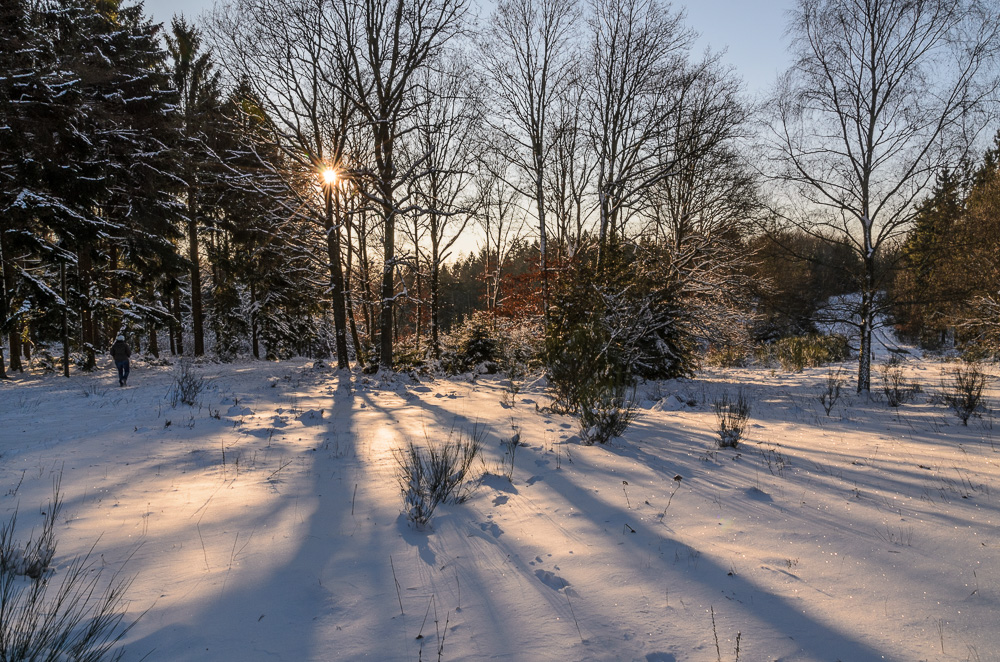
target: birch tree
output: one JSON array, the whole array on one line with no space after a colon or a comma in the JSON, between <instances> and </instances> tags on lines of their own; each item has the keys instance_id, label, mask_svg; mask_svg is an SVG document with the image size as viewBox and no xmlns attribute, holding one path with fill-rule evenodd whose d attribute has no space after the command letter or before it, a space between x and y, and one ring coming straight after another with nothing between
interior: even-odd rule
<instances>
[{"instance_id":1,"label":"birch tree","mask_svg":"<svg viewBox=\"0 0 1000 662\"><path fill-rule=\"evenodd\" d=\"M886 306L882 264L915 215L919 199L944 165L956 164L967 151L997 86L993 70L1000 16L994 3L976 0L799 0L791 18L794 63L781 79L772 106L776 113L770 124L771 172L794 203L782 211L786 220L817 236L830 235L857 254L862 267L852 275L859 297L844 317L857 326L859 341L858 392L870 390L872 331Z\"/></svg>"}]
</instances>

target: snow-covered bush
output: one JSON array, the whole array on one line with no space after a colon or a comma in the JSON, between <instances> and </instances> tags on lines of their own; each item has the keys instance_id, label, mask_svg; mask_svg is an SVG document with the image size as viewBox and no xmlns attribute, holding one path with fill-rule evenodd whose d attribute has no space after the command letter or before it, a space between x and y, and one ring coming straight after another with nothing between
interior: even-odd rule
<instances>
[{"instance_id":1,"label":"snow-covered bush","mask_svg":"<svg viewBox=\"0 0 1000 662\"><path fill-rule=\"evenodd\" d=\"M714 408L717 419L717 432L719 436L719 446L723 448L736 448L745 435L751 410L751 403L747 393L740 388L735 397L726 392L714 400Z\"/></svg>"},{"instance_id":2,"label":"snow-covered bush","mask_svg":"<svg viewBox=\"0 0 1000 662\"><path fill-rule=\"evenodd\" d=\"M581 403L580 422L580 437L588 445L599 443L603 444L624 433L637 414L637 407L634 387L629 388L622 384L598 385L597 390Z\"/></svg>"},{"instance_id":3,"label":"snow-covered bush","mask_svg":"<svg viewBox=\"0 0 1000 662\"><path fill-rule=\"evenodd\" d=\"M529 320L521 320L499 319L497 323L497 335L503 339L498 346L498 361L500 369L508 378L504 385L504 391L501 403L507 407L513 407L525 380L532 369L539 367L541 354L543 353L541 340L542 336L540 325Z\"/></svg>"},{"instance_id":4,"label":"snow-covered bush","mask_svg":"<svg viewBox=\"0 0 1000 662\"><path fill-rule=\"evenodd\" d=\"M498 361L500 354L498 338L491 327L490 319L486 313L478 312L472 315L447 338L441 361L442 368L447 372L454 374L482 369L489 373L496 373L499 369Z\"/></svg>"},{"instance_id":5,"label":"snow-covered bush","mask_svg":"<svg viewBox=\"0 0 1000 662\"><path fill-rule=\"evenodd\" d=\"M397 476L403 497L405 517L420 528L428 523L438 505L447 502L460 503L466 501L473 486L469 479L470 468L481 450L484 431L475 426L468 435L461 434L455 440L452 434L443 444L438 445L428 440L426 452L410 441L404 449L399 449L394 453L399 469Z\"/></svg>"},{"instance_id":6,"label":"snow-covered bush","mask_svg":"<svg viewBox=\"0 0 1000 662\"><path fill-rule=\"evenodd\" d=\"M684 309L681 283L666 264L671 260L650 247L628 246L609 251L603 265L596 264L596 256L580 256L571 269L562 275L552 297L549 309L549 322L545 332L545 364L560 406L573 412L580 409L582 394L596 392L598 383L615 388L633 383L635 377L655 379L689 376L696 366L696 340L690 331L691 311Z\"/></svg>"},{"instance_id":7,"label":"snow-covered bush","mask_svg":"<svg viewBox=\"0 0 1000 662\"><path fill-rule=\"evenodd\" d=\"M124 656L124 650L116 647L137 621L124 622L127 603L124 597L132 579L122 577L116 572L102 594L98 588L103 571L86 556L73 560L61 573L61 582L54 581L49 566L55 554L54 526L62 501L57 482L54 497L47 507L41 534L22 545L15 540L17 511L0 529L0 660L36 661L47 660L89 662L118 661Z\"/></svg>"},{"instance_id":8,"label":"snow-covered bush","mask_svg":"<svg viewBox=\"0 0 1000 662\"><path fill-rule=\"evenodd\" d=\"M985 407L984 390L989 380L989 376L979 362L968 362L951 372L951 381L943 386L945 402L955 411L957 416L962 420L963 425L967 426L968 419Z\"/></svg>"}]
</instances>

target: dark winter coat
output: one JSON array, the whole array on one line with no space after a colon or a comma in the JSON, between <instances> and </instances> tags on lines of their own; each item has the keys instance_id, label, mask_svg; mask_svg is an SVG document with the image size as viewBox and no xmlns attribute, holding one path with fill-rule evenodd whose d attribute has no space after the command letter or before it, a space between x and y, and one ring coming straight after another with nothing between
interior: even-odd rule
<instances>
[{"instance_id":1,"label":"dark winter coat","mask_svg":"<svg viewBox=\"0 0 1000 662\"><path fill-rule=\"evenodd\" d=\"M116 362L126 361L131 357L131 350L128 344L124 341L116 341L112 346L110 350L111 355Z\"/></svg>"}]
</instances>

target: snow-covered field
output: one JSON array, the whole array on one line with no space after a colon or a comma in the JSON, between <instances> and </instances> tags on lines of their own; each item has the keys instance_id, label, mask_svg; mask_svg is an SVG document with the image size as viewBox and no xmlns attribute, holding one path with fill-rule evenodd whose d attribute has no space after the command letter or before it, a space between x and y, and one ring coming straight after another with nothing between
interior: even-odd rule
<instances>
[{"instance_id":1,"label":"snow-covered field","mask_svg":"<svg viewBox=\"0 0 1000 662\"><path fill-rule=\"evenodd\" d=\"M624 437L607 446L581 446L575 419L539 411L549 400L539 384L528 384L514 408L503 408L500 378L368 377L294 361L194 366L208 381L198 406L171 406L168 394L177 367L135 364L129 388L120 389L108 365L95 375L27 377L0 386L0 519L19 508L22 536L37 526L58 474L65 503L59 522L55 577L93 545L95 566L136 575L129 594L132 615L148 610L127 638L126 660L211 661L446 660L845 661L1000 660L1000 465L992 413L970 420L967 429L937 398L946 364L926 360L907 367L924 391L899 410L849 394L827 416L817 398L828 368L791 374L760 369L707 371L696 379L642 385L644 408ZM522 444L514 458L513 482L488 473L465 504L441 506L427 531L413 530L403 515L394 450L408 441L442 440L486 425L483 469L495 469L504 454L501 440L518 430ZM712 403L719 393L745 387L754 402L748 439L736 450L718 449Z\"/></svg>"}]
</instances>

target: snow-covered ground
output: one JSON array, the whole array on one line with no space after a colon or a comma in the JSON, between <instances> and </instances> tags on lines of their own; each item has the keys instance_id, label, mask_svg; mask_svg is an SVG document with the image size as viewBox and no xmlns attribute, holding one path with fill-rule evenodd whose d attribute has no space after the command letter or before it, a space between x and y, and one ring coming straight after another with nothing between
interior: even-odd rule
<instances>
[{"instance_id":1,"label":"snow-covered ground","mask_svg":"<svg viewBox=\"0 0 1000 662\"><path fill-rule=\"evenodd\" d=\"M695 379L643 385L644 409L624 437L607 446L581 446L574 418L544 413L545 390L529 383L512 409L501 406L504 385L499 378L453 379L364 377L301 361L194 366L209 381L197 407L171 406L168 394L177 367L137 364L127 389L119 389L110 366L93 375L27 377L0 386L0 519L20 507L19 528L27 537L60 474L65 503L59 523L55 576L94 545L94 564L136 575L129 594L132 615L147 611L127 639L127 660L203 661L454 660L835 661L1000 660L999 454L992 413L971 420L967 428L936 398L947 363L911 361L907 370L924 388L915 401L896 410L849 393L827 416L817 398L828 368L791 374L760 369L708 371ZM520 431L512 482L487 474L465 504L441 506L427 531L414 530L402 515L394 450L408 441L442 440L487 425L482 469L495 469L503 455L502 439ZM736 450L718 449L712 403L718 394L744 386L754 402L749 438Z\"/></svg>"}]
</instances>

